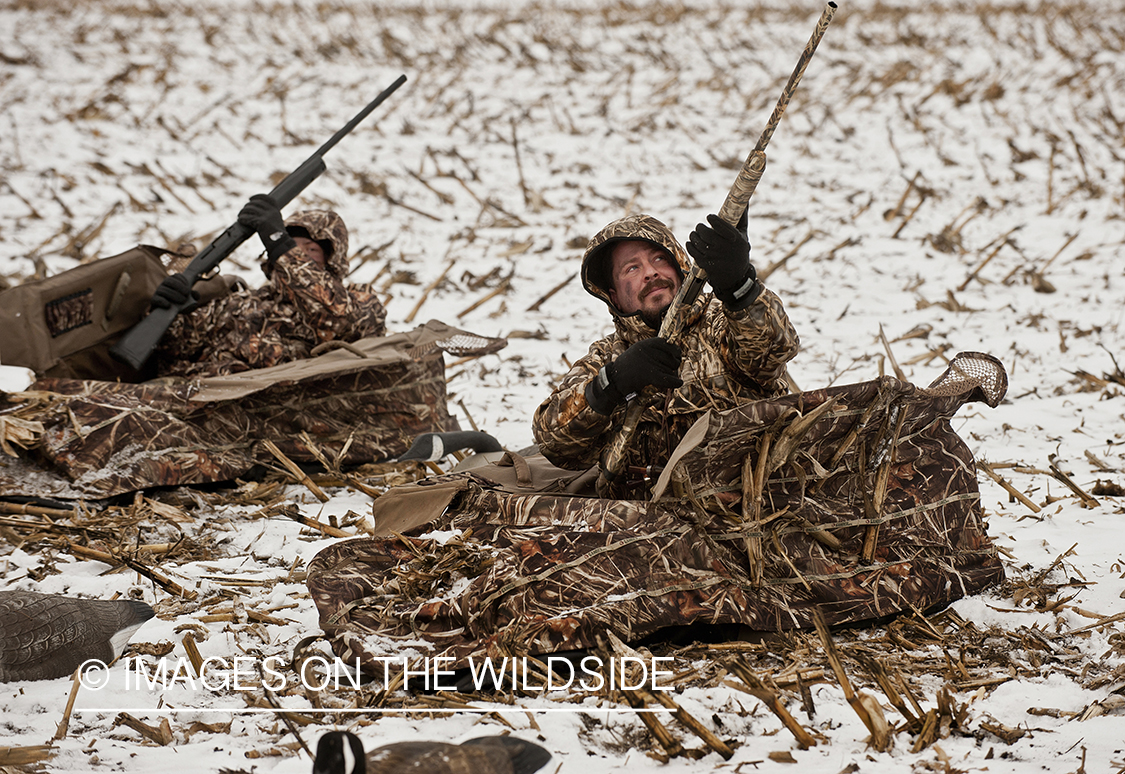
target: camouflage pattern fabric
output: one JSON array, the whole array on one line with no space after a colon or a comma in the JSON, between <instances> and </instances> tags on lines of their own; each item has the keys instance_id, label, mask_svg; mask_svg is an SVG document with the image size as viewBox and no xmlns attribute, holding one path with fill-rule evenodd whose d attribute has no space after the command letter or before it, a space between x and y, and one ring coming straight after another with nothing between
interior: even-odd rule
<instances>
[{"instance_id":1,"label":"camouflage pattern fabric","mask_svg":"<svg viewBox=\"0 0 1125 774\"><path fill-rule=\"evenodd\" d=\"M684 386L662 391L643 413L625 464L634 469L663 465L686 430L705 412L726 410L750 401L784 395L789 391L785 365L798 352L799 340L777 295L767 289L747 309L732 313L709 294L703 294L688 311L681 346L683 358L679 373ZM542 453L559 467L580 470L597 463L601 452L624 420L626 405L621 405L608 417L593 410L586 401L585 389L601 368L622 354L630 345L656 334L638 315L625 316L610 302L605 264L609 249L619 241L641 239L658 245L673 256L683 275L691 268L686 252L666 226L651 216L639 215L614 221L591 240L583 259L582 276L586 290L606 303L614 319L615 333L594 343L586 355L577 361L534 415L533 432ZM645 497L643 482L635 478L615 481L611 492L618 497Z\"/></svg>"},{"instance_id":2,"label":"camouflage pattern fabric","mask_svg":"<svg viewBox=\"0 0 1125 774\"><path fill-rule=\"evenodd\" d=\"M417 434L461 429L447 409L442 342L457 340L456 351L466 353L466 341L477 340L484 351L497 349L497 340L477 337L434 320L414 330L386 337L370 337L318 357L227 376L170 383L152 382L137 384L64 379L41 379L21 394L0 395L0 409L42 424L38 439L22 456L36 463L39 468L62 477L87 496L105 497L148 487L209 483L243 476L259 463L278 464L264 442L271 441L292 461L315 463L317 459L310 446L345 465L385 460L403 454ZM0 495L35 495L35 487L26 480L9 480L0 468Z\"/></svg>"},{"instance_id":3,"label":"camouflage pattern fabric","mask_svg":"<svg viewBox=\"0 0 1125 774\"><path fill-rule=\"evenodd\" d=\"M261 288L232 293L176 318L154 354L158 376L216 376L265 367L308 356L316 345L330 341L352 342L365 337L384 334L386 311L370 287L344 284L348 271L348 234L342 219L333 211L314 210L295 213L286 220L287 229L303 228L313 240L331 245L324 268L307 259L299 246L279 257L269 274L269 283Z\"/></svg>"},{"instance_id":4,"label":"camouflage pattern fabric","mask_svg":"<svg viewBox=\"0 0 1125 774\"><path fill-rule=\"evenodd\" d=\"M673 454L654 501L601 500L568 492L579 476L549 478L551 491L536 492L527 475L535 466L492 472L475 470L422 481L413 487L451 487L450 506L400 535L342 541L320 552L310 564L307 582L325 632L339 657L359 661L380 675L384 658L451 656L454 668L487 657L535 655L596 646L596 636L610 630L627 643L672 627L698 623L743 625L760 632L810 627L813 608L820 607L830 625L857 623L943 605L1003 580L1003 568L983 525L973 455L949 424L951 416L967 401L997 405L1007 388L1002 366L988 355L961 354L932 388L922 389L891 378L756 401L727 411L705 413ZM384 513L394 513L394 488L376 501Z\"/></svg>"}]
</instances>

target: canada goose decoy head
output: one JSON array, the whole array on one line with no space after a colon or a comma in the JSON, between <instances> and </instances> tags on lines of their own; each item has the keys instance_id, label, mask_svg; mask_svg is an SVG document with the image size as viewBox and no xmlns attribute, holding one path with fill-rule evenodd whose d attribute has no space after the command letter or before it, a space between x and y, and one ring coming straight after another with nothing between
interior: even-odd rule
<instances>
[{"instance_id":1,"label":"canada goose decoy head","mask_svg":"<svg viewBox=\"0 0 1125 774\"><path fill-rule=\"evenodd\" d=\"M424 433L416 436L410 448L396 460L401 462L413 460L428 461L436 461L455 451L470 449L477 453L484 453L500 451L504 449L496 438L481 431L449 431Z\"/></svg>"},{"instance_id":2,"label":"canada goose decoy head","mask_svg":"<svg viewBox=\"0 0 1125 774\"><path fill-rule=\"evenodd\" d=\"M352 732L330 731L321 736L318 742L313 768L313 774L365 774L366 770L362 741Z\"/></svg>"},{"instance_id":3,"label":"canada goose decoy head","mask_svg":"<svg viewBox=\"0 0 1125 774\"><path fill-rule=\"evenodd\" d=\"M427 741L402 742L385 745L364 754L362 743L355 734L348 731L334 731L324 734L319 740L312 774L399 774L407 771L416 774L533 774L550 760L551 754L538 744L510 736L492 736L475 738L459 744Z\"/></svg>"}]
</instances>

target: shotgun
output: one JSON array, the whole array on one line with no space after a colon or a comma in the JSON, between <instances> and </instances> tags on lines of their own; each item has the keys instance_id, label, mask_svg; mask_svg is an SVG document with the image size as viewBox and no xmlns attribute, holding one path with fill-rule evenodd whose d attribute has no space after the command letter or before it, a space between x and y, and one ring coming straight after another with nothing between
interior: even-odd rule
<instances>
[{"instance_id":1,"label":"shotgun","mask_svg":"<svg viewBox=\"0 0 1125 774\"><path fill-rule=\"evenodd\" d=\"M297 168L286 176L270 193L279 209L285 206L327 169L322 157L406 81L406 75L401 75ZM190 299L181 306L153 307L149 313L125 333L110 349L110 355L137 370L142 367L178 314L191 303ZM192 285L213 269L252 235L254 231L236 221L191 260L182 273Z\"/></svg>"},{"instance_id":2,"label":"shotgun","mask_svg":"<svg viewBox=\"0 0 1125 774\"><path fill-rule=\"evenodd\" d=\"M745 160L718 214L728 224L737 225L748 205L764 172L766 165L765 149L773 135L817 47L837 9L836 2L828 2L788 81L783 90L769 119L754 148ZM596 486L599 496L607 497L613 481L621 474L628 448L646 406L643 396L637 396L628 406L622 427L611 440L603 454ZM706 272L697 265L693 264L665 314L658 335L676 344L683 331L685 313L700 295L707 279Z\"/></svg>"}]
</instances>

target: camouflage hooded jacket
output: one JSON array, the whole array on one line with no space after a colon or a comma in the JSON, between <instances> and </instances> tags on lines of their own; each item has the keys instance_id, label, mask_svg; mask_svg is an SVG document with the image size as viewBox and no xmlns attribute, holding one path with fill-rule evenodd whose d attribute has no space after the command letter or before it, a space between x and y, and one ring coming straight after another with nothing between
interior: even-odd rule
<instances>
[{"instance_id":1,"label":"camouflage hooded jacket","mask_svg":"<svg viewBox=\"0 0 1125 774\"><path fill-rule=\"evenodd\" d=\"M352 342L364 337L384 334L386 311L370 287L345 285L348 268L348 233L338 213L322 210L296 212L286 220L287 228L303 228L314 241L330 243L324 268L305 258L300 246L278 257L267 284L260 288L231 293L177 318L163 339L157 353L158 374L197 377L217 376L271 366L308 356L315 345L332 340Z\"/></svg>"},{"instance_id":2,"label":"camouflage hooded jacket","mask_svg":"<svg viewBox=\"0 0 1125 774\"><path fill-rule=\"evenodd\" d=\"M680 345L684 356L679 371L683 386L666 390L644 410L626 462L632 474L614 489L617 497L638 496L638 468L663 465L684 433L708 408L720 411L755 400L785 395L789 390L785 375L786 363L796 355L800 343L777 295L765 288L757 300L744 310L731 312L709 294L702 294L688 312ZM637 315L625 315L611 303L609 295L608 248L619 241L639 239L655 244L674 256L682 278L690 269L689 257L666 225L648 215L634 215L610 223L590 241L582 261L582 279L585 290L606 303L614 319L615 333L592 344L587 355L577 361L549 397L536 411L533 423L534 437L545 457L560 467L577 470L596 465L603 449L624 420L625 405L618 406L609 417L590 408L584 390L600 369L638 341L657 334Z\"/></svg>"}]
</instances>

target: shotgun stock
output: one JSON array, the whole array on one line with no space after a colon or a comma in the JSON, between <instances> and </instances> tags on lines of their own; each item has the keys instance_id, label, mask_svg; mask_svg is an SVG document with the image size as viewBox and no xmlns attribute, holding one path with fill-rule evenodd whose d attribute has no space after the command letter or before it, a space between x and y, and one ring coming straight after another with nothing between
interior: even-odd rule
<instances>
[{"instance_id":1,"label":"shotgun stock","mask_svg":"<svg viewBox=\"0 0 1125 774\"><path fill-rule=\"evenodd\" d=\"M296 169L285 177L270 193L280 209L287 205L321 174L327 169L322 157L407 80L403 74L373 100ZM142 367L174 320L191 302L181 305L152 308L149 313L125 333L110 349L110 355L137 370ZM182 273L192 285L213 269L252 235L254 231L236 221L194 257Z\"/></svg>"},{"instance_id":2,"label":"shotgun stock","mask_svg":"<svg viewBox=\"0 0 1125 774\"><path fill-rule=\"evenodd\" d=\"M763 132L742 166L718 214L728 224L737 225L748 205L764 172L767 160L765 150L837 8L836 2L828 2L788 81L779 98ZM603 453L596 487L600 496L608 496L612 483L622 472L628 448L647 404L646 394L642 393L630 402L621 428L611 440ZM694 264L677 292L664 316L658 335L677 344L683 331L684 315L701 293L706 282L706 272Z\"/></svg>"}]
</instances>

